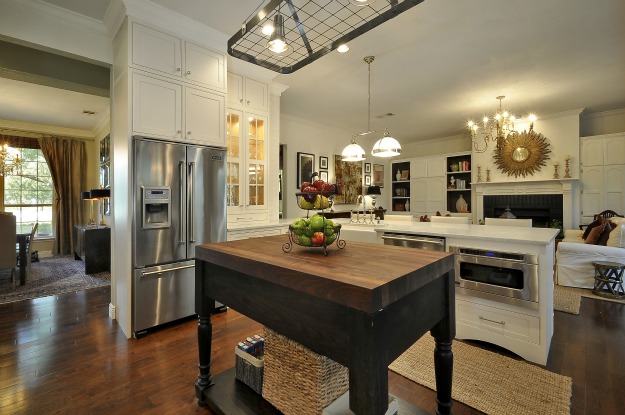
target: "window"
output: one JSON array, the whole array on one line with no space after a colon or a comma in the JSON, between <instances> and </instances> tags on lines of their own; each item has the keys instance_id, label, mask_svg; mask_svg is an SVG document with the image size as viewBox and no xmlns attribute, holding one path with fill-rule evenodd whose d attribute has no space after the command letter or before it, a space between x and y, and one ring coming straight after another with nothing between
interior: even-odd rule
<instances>
[{"instance_id":1,"label":"window","mask_svg":"<svg viewBox=\"0 0 625 415\"><path fill-rule=\"evenodd\" d=\"M53 235L52 218L52 205L53 185L49 169L41 150L32 148L18 148L23 162L20 175L0 176L0 189L2 189L3 203L6 212L11 212L16 216L17 228L17 233L29 233L36 222L39 223L36 235L42 237Z\"/></svg>"}]
</instances>

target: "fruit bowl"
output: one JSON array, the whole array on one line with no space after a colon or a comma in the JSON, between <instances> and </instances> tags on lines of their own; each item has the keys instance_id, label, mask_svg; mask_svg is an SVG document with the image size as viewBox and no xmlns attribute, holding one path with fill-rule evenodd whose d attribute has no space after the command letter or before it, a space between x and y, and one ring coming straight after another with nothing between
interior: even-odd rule
<instances>
[{"instance_id":1,"label":"fruit bowl","mask_svg":"<svg viewBox=\"0 0 625 415\"><path fill-rule=\"evenodd\" d=\"M327 255L327 247L336 242L337 247L341 249L346 245L345 241L340 239L340 235L341 225L333 223L330 219L326 219L321 215L317 214L310 218L304 218L295 220L289 227L288 234L289 241L283 245L283 252L290 252L293 244L306 247L320 247L324 249L324 254Z\"/></svg>"},{"instance_id":2,"label":"fruit bowl","mask_svg":"<svg viewBox=\"0 0 625 415\"><path fill-rule=\"evenodd\" d=\"M298 205L301 209L308 210L314 210L312 209L321 210L326 209L330 207L330 200L335 193L334 191L330 192L316 191L318 192L299 192L295 193Z\"/></svg>"}]
</instances>

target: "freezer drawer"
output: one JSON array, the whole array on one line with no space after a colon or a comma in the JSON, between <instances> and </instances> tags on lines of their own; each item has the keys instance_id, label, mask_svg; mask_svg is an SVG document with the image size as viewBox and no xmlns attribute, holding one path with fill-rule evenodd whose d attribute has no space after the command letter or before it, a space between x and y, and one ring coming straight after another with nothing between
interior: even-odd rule
<instances>
[{"instance_id":1,"label":"freezer drawer","mask_svg":"<svg viewBox=\"0 0 625 415\"><path fill-rule=\"evenodd\" d=\"M409 234L391 233L388 232L383 234L382 238L385 245L401 246L426 250L437 251L445 251L445 238L439 237L416 235Z\"/></svg>"},{"instance_id":2,"label":"freezer drawer","mask_svg":"<svg viewBox=\"0 0 625 415\"><path fill-rule=\"evenodd\" d=\"M187 261L134 270L133 283L133 330L135 334L146 329L195 314L195 261Z\"/></svg>"}]
</instances>

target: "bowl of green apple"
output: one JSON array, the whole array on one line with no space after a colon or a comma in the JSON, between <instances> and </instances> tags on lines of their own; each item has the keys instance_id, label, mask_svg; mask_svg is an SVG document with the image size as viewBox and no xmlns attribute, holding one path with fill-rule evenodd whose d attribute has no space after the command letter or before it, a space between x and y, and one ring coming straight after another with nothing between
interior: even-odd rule
<instances>
[{"instance_id":1,"label":"bowl of green apple","mask_svg":"<svg viewBox=\"0 0 625 415\"><path fill-rule=\"evenodd\" d=\"M345 245L345 241L340 239L340 233L341 225L335 223L330 219L325 218L324 215L316 214L308 218L301 218L297 219L290 224L288 234L289 238L289 242L282 247L285 252L289 252L293 244L306 247L320 247L324 249L324 252L327 256L327 247L336 242L337 246L342 249Z\"/></svg>"}]
</instances>

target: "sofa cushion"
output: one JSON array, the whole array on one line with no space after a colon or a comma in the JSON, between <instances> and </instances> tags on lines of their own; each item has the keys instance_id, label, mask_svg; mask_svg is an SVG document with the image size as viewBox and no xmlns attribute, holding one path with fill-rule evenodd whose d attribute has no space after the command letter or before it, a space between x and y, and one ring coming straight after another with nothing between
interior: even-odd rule
<instances>
[{"instance_id":1,"label":"sofa cushion","mask_svg":"<svg viewBox=\"0 0 625 415\"><path fill-rule=\"evenodd\" d=\"M607 246L614 247L625 248L625 220L622 219L617 221L611 219L611 221L616 227L610 232L608 240L606 244Z\"/></svg>"},{"instance_id":2,"label":"sofa cushion","mask_svg":"<svg viewBox=\"0 0 625 415\"><path fill-rule=\"evenodd\" d=\"M582 236L582 239L586 240L591 231L596 227L599 226L603 227L605 225L606 219L602 217L599 217L587 226Z\"/></svg>"}]
</instances>

